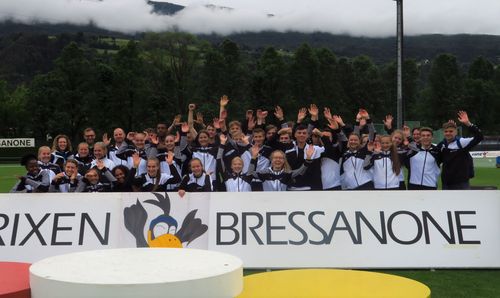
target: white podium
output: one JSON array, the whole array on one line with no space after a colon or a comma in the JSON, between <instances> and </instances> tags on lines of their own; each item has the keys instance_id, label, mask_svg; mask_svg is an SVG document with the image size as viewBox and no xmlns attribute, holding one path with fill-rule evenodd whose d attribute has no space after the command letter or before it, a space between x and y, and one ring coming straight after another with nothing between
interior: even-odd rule
<instances>
[{"instance_id":1,"label":"white podium","mask_svg":"<svg viewBox=\"0 0 500 298\"><path fill-rule=\"evenodd\" d=\"M33 264L30 269L31 298L53 298L57 297L72 298L90 297L94 298L105 297L232 297L238 296L243 288L243 265L240 259L231 255L206 250L163 248L133 248L129 249L116 249L81 252L47 258Z\"/></svg>"}]
</instances>

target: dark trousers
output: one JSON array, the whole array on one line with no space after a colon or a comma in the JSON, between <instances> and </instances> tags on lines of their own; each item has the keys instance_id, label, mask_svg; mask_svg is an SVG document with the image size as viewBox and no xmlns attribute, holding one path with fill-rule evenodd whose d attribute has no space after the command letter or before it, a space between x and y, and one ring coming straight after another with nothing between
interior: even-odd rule
<instances>
[{"instance_id":1,"label":"dark trousers","mask_svg":"<svg viewBox=\"0 0 500 298\"><path fill-rule=\"evenodd\" d=\"M431 187L422 185L418 185L409 183L408 188L408 190L437 190L437 187Z\"/></svg>"},{"instance_id":2,"label":"dark trousers","mask_svg":"<svg viewBox=\"0 0 500 298\"><path fill-rule=\"evenodd\" d=\"M469 190L470 188L469 180L465 182L454 184L444 184L443 182L442 189L445 190Z\"/></svg>"}]
</instances>

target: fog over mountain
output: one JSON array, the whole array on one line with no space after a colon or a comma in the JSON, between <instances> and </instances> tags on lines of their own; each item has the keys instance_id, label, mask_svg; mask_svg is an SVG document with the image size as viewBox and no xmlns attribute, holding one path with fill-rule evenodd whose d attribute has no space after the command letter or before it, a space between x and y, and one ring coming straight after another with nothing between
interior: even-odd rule
<instances>
[{"instance_id":1,"label":"fog over mountain","mask_svg":"<svg viewBox=\"0 0 500 298\"><path fill-rule=\"evenodd\" d=\"M395 35L395 2L391 0L325 0L295 1L275 0L271 1L257 0L217 0L211 1L179 0L167 5L167 15L159 9L159 4L153 5L144 0L4 0L0 2L0 21L10 20L29 24L39 22L55 24L60 23L70 23L80 25L92 23L104 29L129 33L152 31L180 30L198 34L228 34L242 32L276 31L321 32L359 36L380 37ZM500 35L500 1L492 0L439 0L405 0L405 32L410 35L439 33L444 34L491 34ZM168 13L171 7L174 12Z\"/></svg>"}]
</instances>

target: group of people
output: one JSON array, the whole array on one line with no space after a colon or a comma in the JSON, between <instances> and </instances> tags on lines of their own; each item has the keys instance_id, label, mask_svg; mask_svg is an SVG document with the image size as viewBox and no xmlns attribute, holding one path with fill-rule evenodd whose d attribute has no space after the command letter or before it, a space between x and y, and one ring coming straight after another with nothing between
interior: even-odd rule
<instances>
[{"instance_id":1,"label":"group of people","mask_svg":"<svg viewBox=\"0 0 500 298\"><path fill-rule=\"evenodd\" d=\"M13 188L12 192L81 192L178 191L181 197L187 192L227 191L232 192L267 191L346 190L436 190L441 176L443 189L470 189L469 180L474 174L473 160L468 152L483 139L481 131L471 123L466 112L458 111L458 121L471 132L472 138L457 137L457 125L453 119L443 124L444 138L439 144L433 144L433 129L426 127L396 129L391 115L384 118L385 132L376 132L371 118L366 110L360 108L353 125L345 124L342 118L325 107L322 114L314 103L298 111L296 121L287 121L280 106L274 108L274 118L265 110L247 111L245 121L228 121L227 106L230 100L224 95L220 100L219 117L206 124L201 113L197 113L195 104L189 104L187 122L182 122L179 114L170 125L159 123L155 129L147 129L142 132L126 132L121 128L114 129L112 139L106 134L96 143L96 133L91 127L83 131L84 140L74 149L68 136L59 135L54 138L52 148L45 146L40 147L37 155L25 155L20 162L28 171ZM402 167L408 168L406 177Z\"/></svg>"}]
</instances>

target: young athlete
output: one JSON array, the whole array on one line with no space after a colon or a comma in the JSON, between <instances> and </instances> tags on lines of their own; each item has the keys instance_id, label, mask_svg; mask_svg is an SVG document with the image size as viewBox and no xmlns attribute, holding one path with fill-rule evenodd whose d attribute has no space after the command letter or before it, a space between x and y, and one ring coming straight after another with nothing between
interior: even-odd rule
<instances>
[{"instance_id":1,"label":"young athlete","mask_svg":"<svg viewBox=\"0 0 500 298\"><path fill-rule=\"evenodd\" d=\"M65 163L69 159L73 159L73 149L71 145L71 141L70 141L68 136L60 134L62 135L58 135L54 138L51 150L52 150L50 162L58 165L62 169Z\"/></svg>"},{"instance_id":2,"label":"young athlete","mask_svg":"<svg viewBox=\"0 0 500 298\"><path fill-rule=\"evenodd\" d=\"M252 162L248 174L252 174L263 182L263 191L287 191L291 185L293 185L295 178L305 174L307 168L312 161L312 157L315 152L315 146L309 146L305 153L306 157L304 162L297 170L292 170L288 163L284 152L277 150L271 153L270 158L271 164L269 168L259 172L255 172L255 168L257 163L257 156L258 152L256 150L252 150Z\"/></svg>"},{"instance_id":3,"label":"young athlete","mask_svg":"<svg viewBox=\"0 0 500 298\"><path fill-rule=\"evenodd\" d=\"M380 142L369 142L367 149L368 149L368 158L363 169L367 170L372 169L374 189L386 189L396 190L400 189L400 181L399 176L402 170L400 157L397 150L396 146L393 144L389 135L380 136Z\"/></svg>"},{"instance_id":4,"label":"young athlete","mask_svg":"<svg viewBox=\"0 0 500 298\"><path fill-rule=\"evenodd\" d=\"M49 190L50 180L49 172L41 169L35 155L31 154L24 156L21 160L21 165L24 166L28 173L24 176L18 176L19 182L12 188L11 192L26 192L31 193L42 192L46 192Z\"/></svg>"},{"instance_id":5,"label":"young athlete","mask_svg":"<svg viewBox=\"0 0 500 298\"><path fill-rule=\"evenodd\" d=\"M168 185L176 184L180 182L181 178L176 169L174 163L174 156L173 152L168 152L166 159L167 164L170 166L170 173L172 174L161 173L159 160L156 158L148 158L147 163L147 172L139 176L134 179L134 185L144 192L149 192L166 191Z\"/></svg>"},{"instance_id":6,"label":"young athlete","mask_svg":"<svg viewBox=\"0 0 500 298\"><path fill-rule=\"evenodd\" d=\"M84 177L80 180L76 189L75 192L110 192L112 184L115 180L111 172L105 165L103 160L99 159L96 162L96 166L88 170Z\"/></svg>"},{"instance_id":7,"label":"young athlete","mask_svg":"<svg viewBox=\"0 0 500 298\"><path fill-rule=\"evenodd\" d=\"M77 154L75 154L74 158L78 163L78 170L79 174L83 176L87 171L91 168L93 159L91 155L89 153L89 148L87 143L85 142L81 142L78 146L77 150Z\"/></svg>"},{"instance_id":8,"label":"young athlete","mask_svg":"<svg viewBox=\"0 0 500 298\"><path fill-rule=\"evenodd\" d=\"M70 192L75 192L77 186L79 181L83 178L78 172L78 162L73 159L68 159L64 166L64 171L56 175L51 182L50 188L50 192L63 192L61 193Z\"/></svg>"},{"instance_id":9,"label":"young athlete","mask_svg":"<svg viewBox=\"0 0 500 298\"><path fill-rule=\"evenodd\" d=\"M470 189L469 179L474 177L473 166L473 161L469 151L483 140L483 135L479 128L471 123L466 112L464 111L458 111L458 120L472 132L473 136L474 137L468 138L457 137L457 126L455 122L451 120L443 125L445 139L441 143L437 144L442 156L442 174L441 176L443 189L448 190Z\"/></svg>"},{"instance_id":10,"label":"young athlete","mask_svg":"<svg viewBox=\"0 0 500 298\"><path fill-rule=\"evenodd\" d=\"M47 146L41 146L38 151L38 163L41 169L46 171L48 172L50 177L50 182L55 176L55 175L61 172L61 169L59 165L50 162L51 158L51 149Z\"/></svg>"},{"instance_id":11,"label":"young athlete","mask_svg":"<svg viewBox=\"0 0 500 298\"><path fill-rule=\"evenodd\" d=\"M227 138L224 134L220 134L220 145L217 156L217 161L219 172L219 174L222 178L225 185L226 191L231 192L247 192L252 191L252 185L253 175L249 175L244 173L244 161L240 156L236 156L231 160L229 169L226 168L225 163L222 159L225 150L224 146L225 146L227 142ZM257 154L260 149L257 144L252 147L252 150L257 150Z\"/></svg>"},{"instance_id":12,"label":"young athlete","mask_svg":"<svg viewBox=\"0 0 500 298\"><path fill-rule=\"evenodd\" d=\"M406 161L406 165L409 170L409 179L408 190L436 190L438 185L438 180L440 172L441 153L438 147L432 143L433 133L432 129L423 126L420 130L420 144L414 144L410 145Z\"/></svg>"},{"instance_id":13,"label":"young athlete","mask_svg":"<svg viewBox=\"0 0 500 298\"><path fill-rule=\"evenodd\" d=\"M184 197L186 192L212 192L212 181L210 175L204 172L203 165L199 158L194 158L190 161L189 166L191 173L184 176L179 187L178 193L180 197Z\"/></svg>"}]
</instances>

